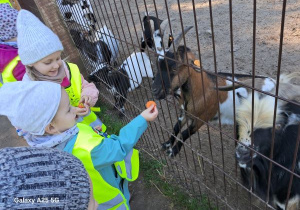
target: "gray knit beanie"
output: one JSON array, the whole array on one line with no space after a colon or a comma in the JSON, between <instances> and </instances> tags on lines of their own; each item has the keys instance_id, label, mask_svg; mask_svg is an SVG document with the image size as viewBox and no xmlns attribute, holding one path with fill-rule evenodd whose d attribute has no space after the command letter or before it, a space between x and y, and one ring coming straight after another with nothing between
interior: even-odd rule
<instances>
[{"instance_id":1,"label":"gray knit beanie","mask_svg":"<svg viewBox=\"0 0 300 210\"><path fill-rule=\"evenodd\" d=\"M17 30L18 34L17 39L18 47L18 51L21 61L25 65L33 64L38 61L55 52L64 50L62 44L57 35L55 34L34 15L30 12L26 10L20 10L17 19Z\"/></svg>"},{"instance_id":2,"label":"gray knit beanie","mask_svg":"<svg viewBox=\"0 0 300 210\"><path fill-rule=\"evenodd\" d=\"M64 209L83 210L88 208L90 193L90 186L88 176L82 163L75 157L65 152L53 149L45 148L16 147L14 148L5 148L0 150L0 209L48 209Z\"/></svg>"},{"instance_id":3,"label":"gray knit beanie","mask_svg":"<svg viewBox=\"0 0 300 210\"><path fill-rule=\"evenodd\" d=\"M7 4L1 3L0 6L0 41L4 41L9 40L13 38L17 37L16 21L18 13L18 11L10 6L7 2Z\"/></svg>"},{"instance_id":4,"label":"gray knit beanie","mask_svg":"<svg viewBox=\"0 0 300 210\"><path fill-rule=\"evenodd\" d=\"M16 81L18 82L5 83L0 89L0 115L4 115L7 116L13 126L20 128L34 135L44 135L46 126L51 123L51 122L55 116L59 106L61 97L61 85L52 82L40 81L35 81L23 82Z\"/></svg>"}]
</instances>

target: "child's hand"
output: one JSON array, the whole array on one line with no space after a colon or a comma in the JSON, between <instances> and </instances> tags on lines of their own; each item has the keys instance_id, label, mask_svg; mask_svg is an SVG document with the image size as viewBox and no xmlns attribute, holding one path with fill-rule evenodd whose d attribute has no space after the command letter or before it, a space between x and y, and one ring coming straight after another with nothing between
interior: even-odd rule
<instances>
[{"instance_id":1,"label":"child's hand","mask_svg":"<svg viewBox=\"0 0 300 210\"><path fill-rule=\"evenodd\" d=\"M88 114L90 109L89 105L92 99L91 97L87 96L82 96L79 102L79 106L77 107L76 108L76 114L80 116L83 116Z\"/></svg>"},{"instance_id":2,"label":"child's hand","mask_svg":"<svg viewBox=\"0 0 300 210\"><path fill-rule=\"evenodd\" d=\"M88 114L89 112L89 107L79 108L80 107L75 107L76 111L76 115L83 116Z\"/></svg>"},{"instance_id":3,"label":"child's hand","mask_svg":"<svg viewBox=\"0 0 300 210\"><path fill-rule=\"evenodd\" d=\"M85 107L88 106L89 107L92 101L92 97L84 95L82 96L81 97L81 98L79 102L79 103L83 103Z\"/></svg>"},{"instance_id":4,"label":"child's hand","mask_svg":"<svg viewBox=\"0 0 300 210\"><path fill-rule=\"evenodd\" d=\"M154 104L152 105L141 113L141 116L145 118L146 121L154 121L156 118L158 114L158 112L157 108Z\"/></svg>"},{"instance_id":5,"label":"child's hand","mask_svg":"<svg viewBox=\"0 0 300 210\"><path fill-rule=\"evenodd\" d=\"M93 128L99 131L102 131L102 127L99 125L98 125Z\"/></svg>"}]
</instances>

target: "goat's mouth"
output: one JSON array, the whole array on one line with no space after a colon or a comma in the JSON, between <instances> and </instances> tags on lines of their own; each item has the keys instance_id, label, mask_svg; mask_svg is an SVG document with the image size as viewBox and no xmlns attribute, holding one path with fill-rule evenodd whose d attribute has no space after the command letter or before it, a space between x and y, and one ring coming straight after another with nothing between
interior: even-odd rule
<instances>
[{"instance_id":1,"label":"goat's mouth","mask_svg":"<svg viewBox=\"0 0 300 210\"><path fill-rule=\"evenodd\" d=\"M167 95L167 93L163 90L161 90L157 92L154 92L154 95L155 99L160 100L165 99Z\"/></svg>"},{"instance_id":2,"label":"goat's mouth","mask_svg":"<svg viewBox=\"0 0 300 210\"><path fill-rule=\"evenodd\" d=\"M236 149L235 156L236 156L236 160L237 160L240 166L241 167L242 167L248 164L253 159L257 156L257 153L253 152L252 156L251 154L251 150L247 148L246 148L243 146L238 145Z\"/></svg>"}]
</instances>

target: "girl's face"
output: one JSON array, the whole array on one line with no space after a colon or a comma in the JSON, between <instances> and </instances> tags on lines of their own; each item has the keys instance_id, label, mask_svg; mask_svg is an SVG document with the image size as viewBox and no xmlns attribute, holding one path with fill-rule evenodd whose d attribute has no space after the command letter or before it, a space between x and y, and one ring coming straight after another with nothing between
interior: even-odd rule
<instances>
[{"instance_id":1,"label":"girl's face","mask_svg":"<svg viewBox=\"0 0 300 210\"><path fill-rule=\"evenodd\" d=\"M46 76L54 77L57 76L59 67L62 65L61 55L61 51L57 51L31 65L28 66L33 67L42 74Z\"/></svg>"},{"instance_id":2,"label":"girl's face","mask_svg":"<svg viewBox=\"0 0 300 210\"><path fill-rule=\"evenodd\" d=\"M65 90L63 89L62 88L61 96L61 100L56 114L52 121L46 128L46 132L49 134L58 134L63 132L72 127L77 123L76 121L78 117L77 118L76 112L76 108L70 105L69 97Z\"/></svg>"}]
</instances>

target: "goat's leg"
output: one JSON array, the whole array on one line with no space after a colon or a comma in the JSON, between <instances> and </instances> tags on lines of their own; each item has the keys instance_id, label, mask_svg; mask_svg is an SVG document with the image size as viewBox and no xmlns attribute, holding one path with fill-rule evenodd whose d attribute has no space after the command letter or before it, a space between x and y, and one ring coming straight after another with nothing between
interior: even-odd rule
<instances>
[{"instance_id":1,"label":"goat's leg","mask_svg":"<svg viewBox=\"0 0 300 210\"><path fill-rule=\"evenodd\" d=\"M125 110L124 105L126 101L127 97L127 93L123 93L122 95L119 95L119 104L120 110L119 108L120 113L119 111L119 116L122 117L125 115Z\"/></svg>"},{"instance_id":2,"label":"goat's leg","mask_svg":"<svg viewBox=\"0 0 300 210\"><path fill-rule=\"evenodd\" d=\"M181 133L182 139L182 141L177 141L176 145L171 148L170 147L167 151L168 156L173 157L174 157L180 152L182 145L183 147L183 142L187 141L185 140L187 139L196 132L196 129L197 131L194 121L194 119L191 124L190 124L188 128Z\"/></svg>"},{"instance_id":3,"label":"goat's leg","mask_svg":"<svg viewBox=\"0 0 300 210\"><path fill-rule=\"evenodd\" d=\"M177 136L180 131L182 127L186 122L186 120L184 110L181 110L181 113L179 118L178 119L178 120L173 129L173 132L169 140L163 143L161 148L162 150L163 151L164 151L172 147L175 141L175 137Z\"/></svg>"},{"instance_id":4,"label":"goat's leg","mask_svg":"<svg viewBox=\"0 0 300 210\"><path fill-rule=\"evenodd\" d=\"M115 102L114 107L114 109L119 110L119 98L117 94L115 94L114 97Z\"/></svg>"}]
</instances>

